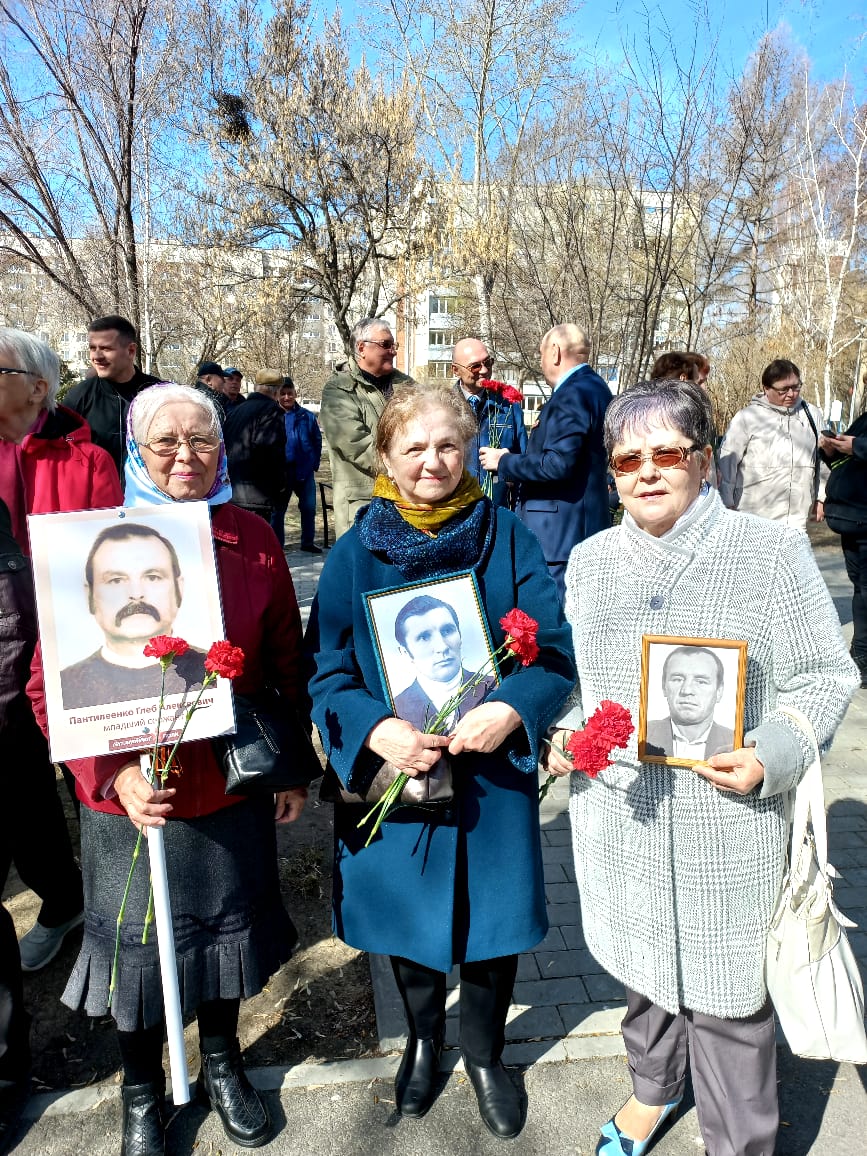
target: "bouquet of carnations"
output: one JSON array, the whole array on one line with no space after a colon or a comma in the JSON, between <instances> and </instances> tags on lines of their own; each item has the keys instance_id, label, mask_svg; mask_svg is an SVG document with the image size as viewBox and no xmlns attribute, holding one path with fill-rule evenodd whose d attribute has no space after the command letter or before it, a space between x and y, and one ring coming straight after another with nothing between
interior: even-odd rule
<instances>
[{"instance_id":1,"label":"bouquet of carnations","mask_svg":"<svg viewBox=\"0 0 867 1156\"><path fill-rule=\"evenodd\" d=\"M504 411L500 422L500 408L494 404L486 407L488 422L488 445L495 449L500 448L502 436L510 416L509 411ZM491 379L484 382L484 388L496 397L501 398L510 404L521 404L524 396L516 388L505 382ZM489 471L485 471L482 484L482 489L486 496L491 497L493 492L493 474Z\"/></svg>"},{"instance_id":2,"label":"bouquet of carnations","mask_svg":"<svg viewBox=\"0 0 867 1156\"><path fill-rule=\"evenodd\" d=\"M563 753L568 753L575 768L593 778L597 777L600 771L613 764L610 756L613 749L626 747L634 728L629 710L618 703L606 699L601 701L599 706L586 722L583 729L574 731L563 749ZM540 801L544 798L557 776L550 773L540 790Z\"/></svg>"},{"instance_id":3,"label":"bouquet of carnations","mask_svg":"<svg viewBox=\"0 0 867 1156\"><path fill-rule=\"evenodd\" d=\"M519 608L514 608L500 619L500 625L506 634L505 640L472 677L462 684L433 717L425 724L424 733L435 734L446 734L456 713L465 700L495 668L497 659L508 654L516 659L524 666L530 666L539 655L539 647L537 641L538 623ZM400 772L386 792L357 824L359 828L373 818L373 825L365 845L369 845L391 810L398 804L401 794L409 779L405 772Z\"/></svg>"}]
</instances>

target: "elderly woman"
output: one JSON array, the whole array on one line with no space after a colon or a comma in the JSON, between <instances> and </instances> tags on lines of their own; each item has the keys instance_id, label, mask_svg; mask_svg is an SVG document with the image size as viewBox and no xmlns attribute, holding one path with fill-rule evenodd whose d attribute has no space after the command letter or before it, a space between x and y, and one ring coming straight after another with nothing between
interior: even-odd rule
<instances>
[{"instance_id":1,"label":"elderly woman","mask_svg":"<svg viewBox=\"0 0 867 1156\"><path fill-rule=\"evenodd\" d=\"M572 777L570 810L585 937L594 956L626 987L627 1010L622 1027L635 1093L603 1129L598 1154L640 1156L682 1100L688 1049L699 1122L709 1156L772 1156L778 1123L774 1023L763 976L766 933L779 887L787 838L784 802L810 760L811 738L782 708L796 708L811 724L821 748L827 747L857 683L846 654L836 614L804 535L779 523L727 511L703 482L711 460L709 400L701 387L690 382L665 381L639 384L614 399L605 416L605 441L625 512L622 524L575 547L567 571L567 616L572 623L578 664L577 696L554 730L549 768L560 775L574 770L556 751L605 698L621 703L637 718L642 634L746 640L748 647L743 748L685 767L639 763L635 742L594 780L576 770Z\"/></svg>"},{"instance_id":2,"label":"elderly woman","mask_svg":"<svg viewBox=\"0 0 867 1156\"><path fill-rule=\"evenodd\" d=\"M6 776L4 812L1 821L3 850L15 864L21 878L43 901L36 922L20 941L21 965L26 972L38 971L56 957L67 933L82 922L81 874L74 860L63 812L56 791L56 775L44 737L36 723L24 689L37 636L32 584L27 558L29 547L26 519L28 514L113 506L122 503L120 485L109 454L91 443L89 430L82 418L56 403L60 364L56 354L43 342L16 329L0 328L0 497L7 507L18 554L3 564L10 584L10 601L3 601L3 647L1 656L4 705L0 717L3 750L13 751L28 774Z\"/></svg>"},{"instance_id":3,"label":"elderly woman","mask_svg":"<svg viewBox=\"0 0 867 1156\"><path fill-rule=\"evenodd\" d=\"M385 759L413 778L430 772L445 749L451 758L455 795L452 804L437 813L403 807L365 847L369 829L356 827L366 808L337 804L333 909L336 933L353 947L389 955L406 1012L410 1037L396 1078L396 1104L405 1116L422 1116L433 1102L445 1021L446 973L460 964L460 1045L484 1123L497 1137L515 1136L521 1127L521 1101L500 1060L518 953L534 946L547 930L539 831L537 761L540 737L567 695L574 670L568 632L538 542L509 511L494 509L464 467L465 452L478 427L467 405L449 388L408 385L391 396L378 425L377 449L382 466L371 503L334 547L323 570L308 636L317 668L310 685L316 722L330 763L347 789L364 793ZM495 646L505 642L500 619L516 606L538 620L539 657L529 666L505 662L502 682L480 703L453 715L446 735L428 734L393 713L381 681L363 598L368 592L417 584L466 571L477 578L483 611ZM407 652L415 651L419 684L436 699L436 679L463 671L461 625L439 599L432 599L396 628ZM438 652L438 662L422 672L424 647Z\"/></svg>"},{"instance_id":4,"label":"elderly woman","mask_svg":"<svg viewBox=\"0 0 867 1156\"><path fill-rule=\"evenodd\" d=\"M294 820L304 807L306 782L271 799L226 796L225 783L209 741L185 743L180 750L181 773L166 790L156 790L141 776L138 756L104 756L71 762L82 804L82 853L85 889L85 930L82 950L63 996L64 1002L98 1017L105 1014L119 908L138 827L164 826L183 1010L197 1014L202 1065L197 1090L216 1110L231 1141L248 1147L263 1145L273 1134L267 1109L242 1070L237 1031L240 998L255 995L289 955L297 935L280 901L274 823ZM250 695L271 685L291 704L299 699L300 617L289 571L272 530L262 519L233 507L219 422L213 406L203 394L185 386L163 383L140 392L129 411L125 499L130 506L204 500L211 506L213 534L228 639L245 652L245 673L234 682L237 692ZM140 944L148 890L147 871L136 873L122 930L119 976L110 1009L116 1021L123 1065L123 1154L149 1156L164 1151L163 1015L155 935Z\"/></svg>"}]
</instances>

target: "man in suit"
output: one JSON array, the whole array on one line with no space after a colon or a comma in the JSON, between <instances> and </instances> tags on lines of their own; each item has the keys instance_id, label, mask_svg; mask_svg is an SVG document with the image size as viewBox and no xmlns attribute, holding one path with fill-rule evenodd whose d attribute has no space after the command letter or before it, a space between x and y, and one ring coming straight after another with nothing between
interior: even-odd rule
<instances>
[{"instance_id":1,"label":"man in suit","mask_svg":"<svg viewBox=\"0 0 867 1156\"><path fill-rule=\"evenodd\" d=\"M538 423L530 434L526 453L516 455L503 449L483 448L478 452L483 468L497 473L500 481L519 483L517 515L538 537L550 571L563 598L565 593L564 578L569 554L574 545L610 525L607 482L607 459L603 442L603 418L612 395L607 385L586 363L590 352L590 338L575 324L556 325L544 335L540 345L541 368L553 394L540 411Z\"/></svg>"},{"instance_id":2,"label":"man in suit","mask_svg":"<svg viewBox=\"0 0 867 1156\"><path fill-rule=\"evenodd\" d=\"M483 342L474 338L460 340L454 347L452 369L457 380L456 389L471 408L479 423L479 432L467 448L466 467L496 506L511 507L513 487L484 469L479 461L479 452L482 447L500 448L516 454L521 453L526 449L527 439L521 405L509 401L487 385L492 379L494 359Z\"/></svg>"},{"instance_id":3,"label":"man in suit","mask_svg":"<svg viewBox=\"0 0 867 1156\"><path fill-rule=\"evenodd\" d=\"M452 606L430 595L417 595L402 607L395 621L395 635L401 655L412 664L417 674L416 681L395 697L395 713L422 732L460 688L476 676L462 666L462 641L458 617ZM451 725L482 701L497 684L493 674L484 677L467 694L447 722Z\"/></svg>"},{"instance_id":4,"label":"man in suit","mask_svg":"<svg viewBox=\"0 0 867 1156\"><path fill-rule=\"evenodd\" d=\"M668 654L663 667L662 686L669 707L670 718L647 721L646 754L684 759L705 760L713 754L732 751L734 747L734 732L714 721L714 711L722 696L724 675L723 665L718 655L706 647L685 645L676 648Z\"/></svg>"}]
</instances>

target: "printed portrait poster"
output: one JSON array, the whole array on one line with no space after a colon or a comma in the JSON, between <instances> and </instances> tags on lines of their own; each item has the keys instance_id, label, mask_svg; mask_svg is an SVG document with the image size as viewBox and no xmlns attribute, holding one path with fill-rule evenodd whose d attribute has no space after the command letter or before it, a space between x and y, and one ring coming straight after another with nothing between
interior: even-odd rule
<instances>
[{"instance_id":1,"label":"printed portrait poster","mask_svg":"<svg viewBox=\"0 0 867 1156\"><path fill-rule=\"evenodd\" d=\"M159 741L166 744L177 740L187 711L203 688L205 656L212 643L225 637L208 506L202 501L161 506L37 515L28 517L45 681L50 750L54 761L153 748L159 718ZM234 731L231 683L219 677L206 688L183 737L185 742ZM163 706L160 713L161 668L158 660L145 658L142 651L151 637L166 634L184 639L190 648L167 668Z\"/></svg>"},{"instance_id":2,"label":"printed portrait poster","mask_svg":"<svg viewBox=\"0 0 867 1156\"><path fill-rule=\"evenodd\" d=\"M641 761L668 765L693 766L717 754L726 753L742 747L747 656L747 643L741 640L644 635L642 639L642 675L638 735L638 754Z\"/></svg>"},{"instance_id":3,"label":"printed portrait poster","mask_svg":"<svg viewBox=\"0 0 867 1156\"><path fill-rule=\"evenodd\" d=\"M438 712L467 682L473 682L451 720L451 725L482 701L501 681L492 658L494 650L474 575L468 572L445 578L376 591L365 595L366 608L386 698L396 716L412 723L418 730L425 731Z\"/></svg>"}]
</instances>

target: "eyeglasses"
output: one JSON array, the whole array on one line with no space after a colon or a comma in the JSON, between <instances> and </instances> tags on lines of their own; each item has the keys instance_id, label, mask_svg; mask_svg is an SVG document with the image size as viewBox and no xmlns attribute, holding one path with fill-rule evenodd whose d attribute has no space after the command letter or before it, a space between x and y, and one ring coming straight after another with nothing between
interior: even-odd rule
<instances>
[{"instance_id":1,"label":"eyeglasses","mask_svg":"<svg viewBox=\"0 0 867 1156\"><path fill-rule=\"evenodd\" d=\"M644 462L650 460L657 469L673 469L687 461L689 455L700 447L694 445L689 447L662 447L645 454L631 453L612 455L610 459L610 464L614 474L619 476L637 473L641 468Z\"/></svg>"},{"instance_id":2,"label":"eyeglasses","mask_svg":"<svg viewBox=\"0 0 867 1156\"><path fill-rule=\"evenodd\" d=\"M202 435L193 435L187 439L166 436L154 439L148 443L137 443L144 448L148 449L157 456L166 457L175 455L179 450L181 445L187 444L194 454L205 454L210 453L218 449L220 444L219 440Z\"/></svg>"},{"instance_id":3,"label":"eyeglasses","mask_svg":"<svg viewBox=\"0 0 867 1156\"><path fill-rule=\"evenodd\" d=\"M800 382L799 384L784 386L766 386L765 389L770 392L774 392L778 394L783 395L790 392L795 393L800 393L802 389Z\"/></svg>"},{"instance_id":4,"label":"eyeglasses","mask_svg":"<svg viewBox=\"0 0 867 1156\"><path fill-rule=\"evenodd\" d=\"M14 374L34 376L38 377L39 375L31 371L27 371L22 369L9 367L0 367L0 375L5 375Z\"/></svg>"},{"instance_id":5,"label":"eyeglasses","mask_svg":"<svg viewBox=\"0 0 867 1156\"><path fill-rule=\"evenodd\" d=\"M392 340L384 341L366 338L362 338L362 343L368 343L377 345L385 351L397 351L399 348L399 342Z\"/></svg>"},{"instance_id":6,"label":"eyeglasses","mask_svg":"<svg viewBox=\"0 0 867 1156\"><path fill-rule=\"evenodd\" d=\"M463 368L472 372L479 372L482 368L491 369L495 363L495 359L489 356L483 360L473 362L467 365L462 365L461 363L453 362L458 368Z\"/></svg>"}]
</instances>

